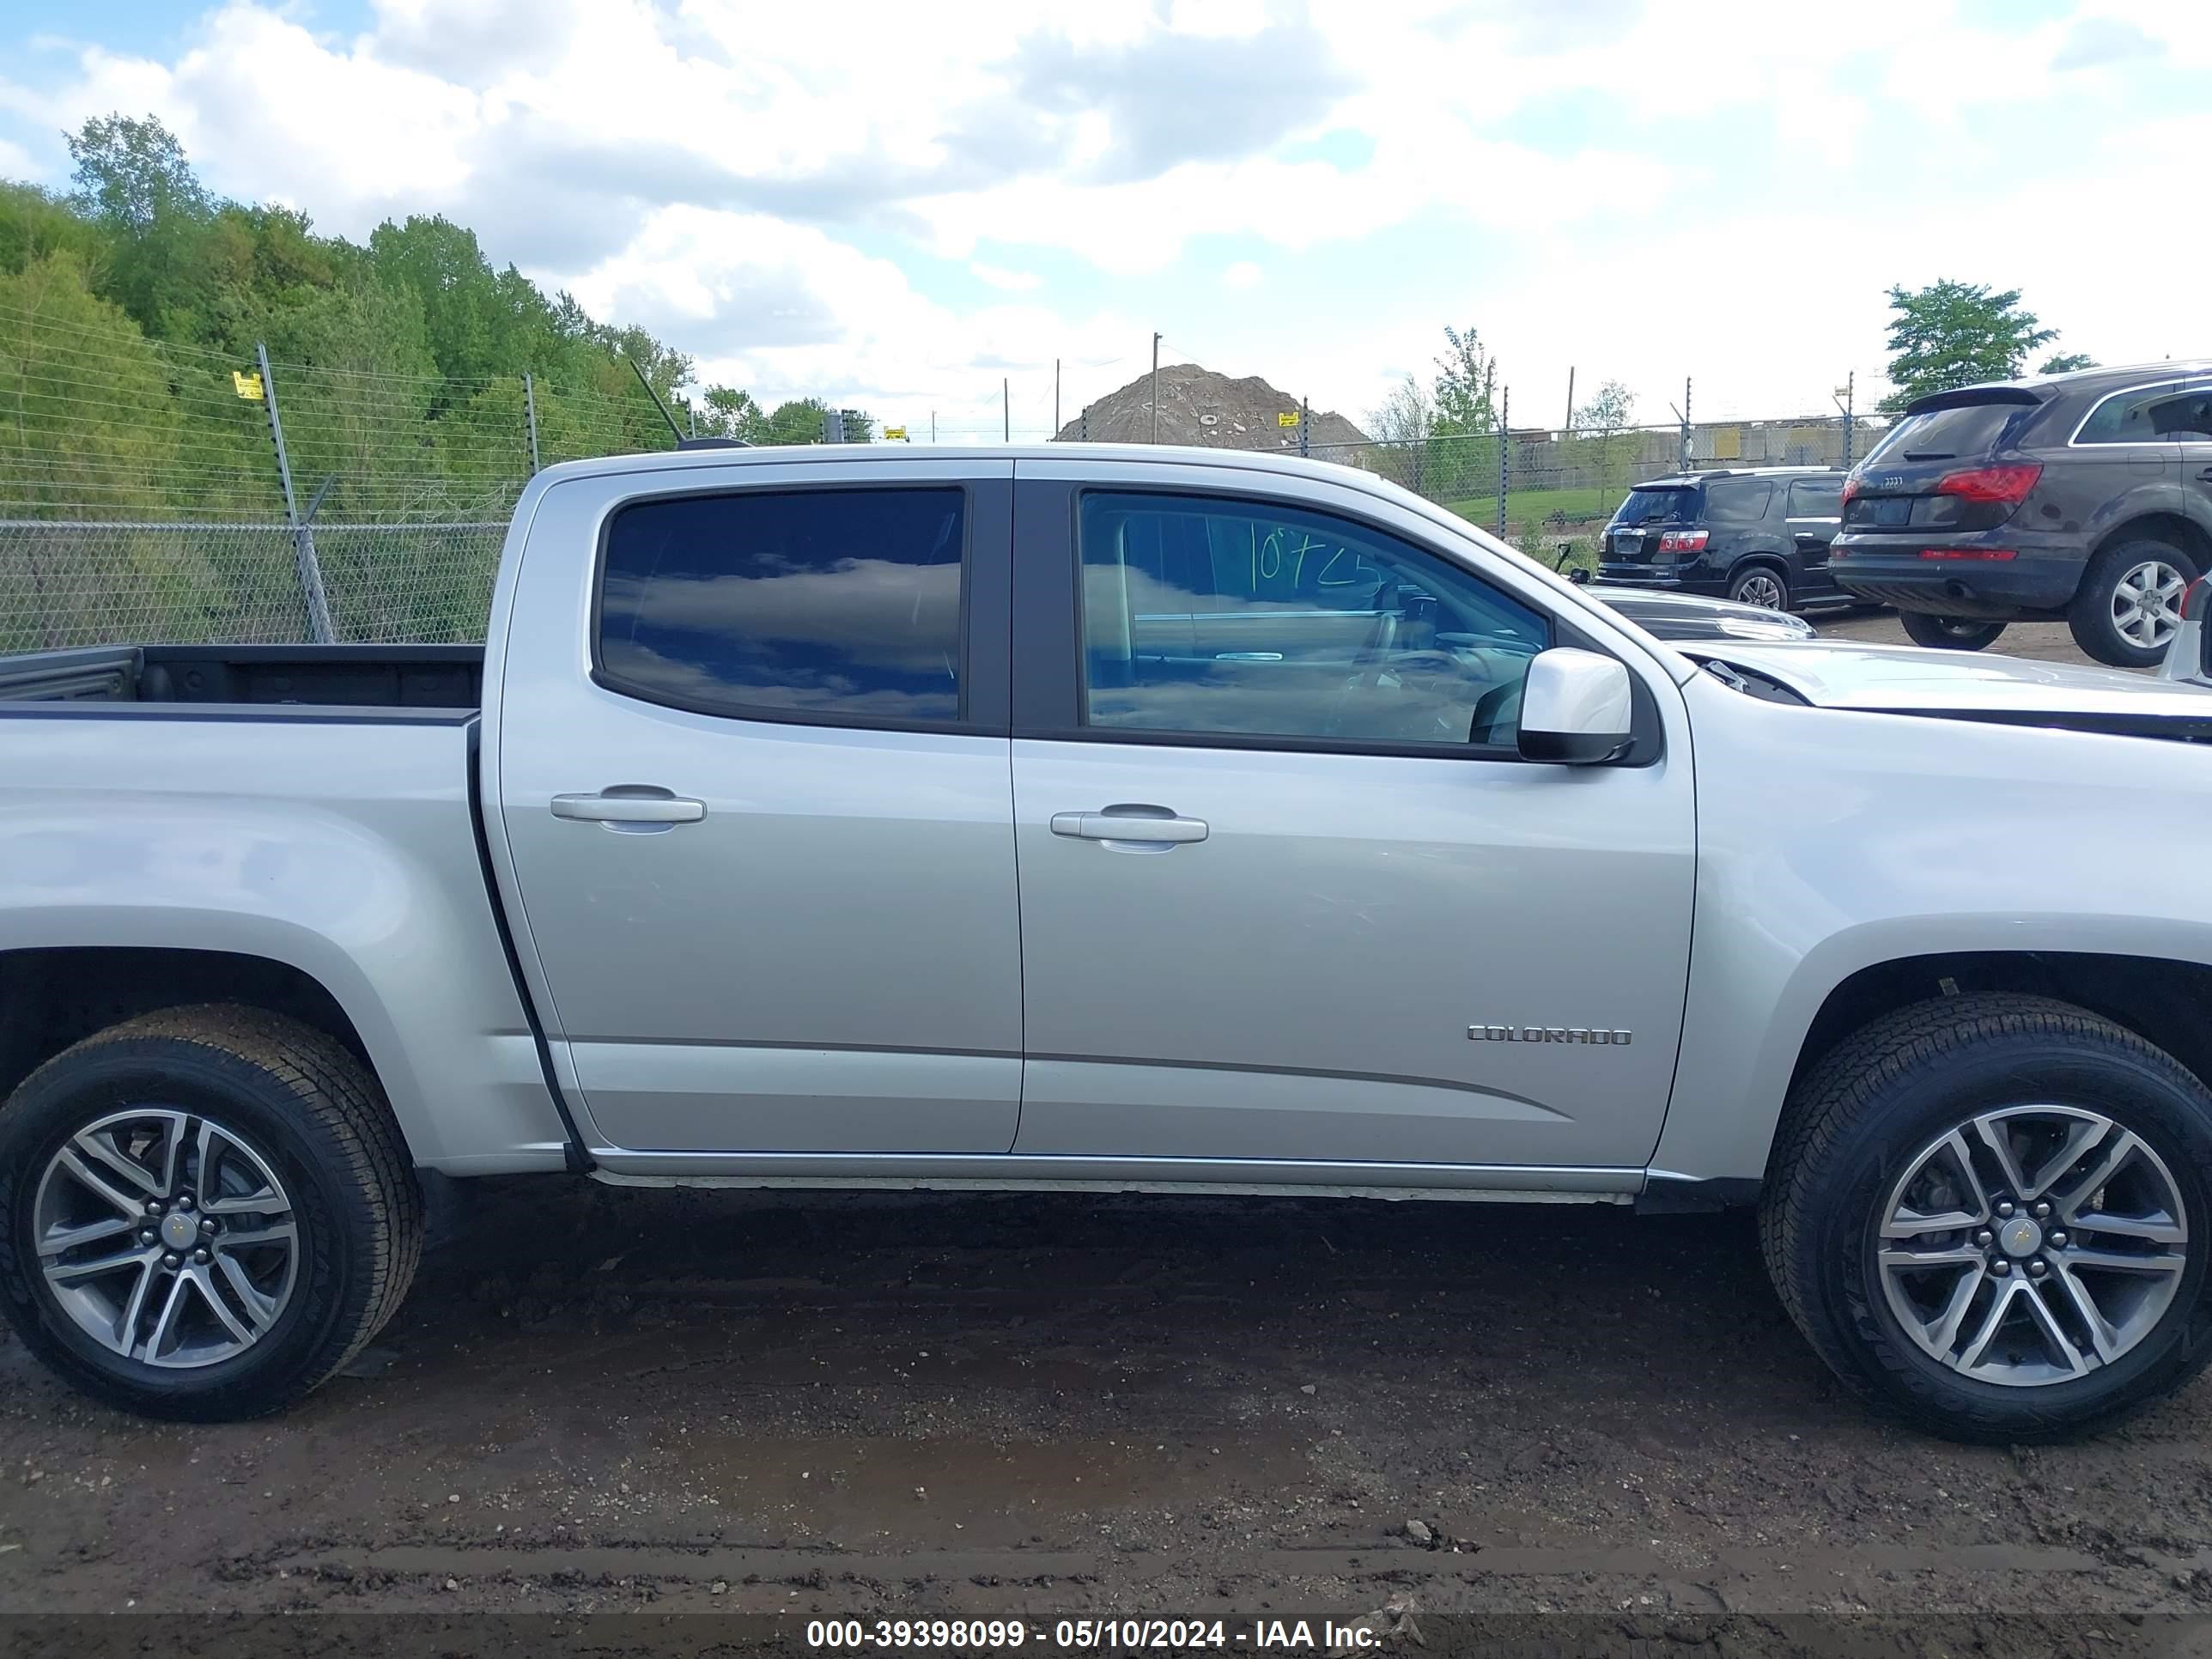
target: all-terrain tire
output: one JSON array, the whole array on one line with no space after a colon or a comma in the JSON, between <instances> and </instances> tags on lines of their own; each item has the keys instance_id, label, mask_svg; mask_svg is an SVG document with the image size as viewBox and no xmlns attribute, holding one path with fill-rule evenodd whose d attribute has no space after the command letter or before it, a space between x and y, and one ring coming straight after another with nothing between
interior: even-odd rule
<instances>
[{"instance_id":1,"label":"all-terrain tire","mask_svg":"<svg viewBox=\"0 0 2212 1659\"><path fill-rule=\"evenodd\" d=\"M423 1201L404 1140L374 1078L340 1042L291 1018L250 1007L210 1005L167 1009L132 1018L86 1038L37 1068L0 1109L0 1306L27 1346L84 1391L130 1412L179 1420L212 1421L250 1418L283 1410L340 1370L398 1309L418 1264L423 1234ZM42 1268L35 1207L42 1179L71 1138L108 1115L143 1106L185 1112L196 1122L216 1121L273 1171L289 1198L297 1259L280 1312L244 1351L203 1365L160 1366L100 1342L64 1310Z\"/></svg>"},{"instance_id":2,"label":"all-terrain tire","mask_svg":"<svg viewBox=\"0 0 2212 1659\"><path fill-rule=\"evenodd\" d=\"M2098 1431L2172 1393L2212 1359L2212 1297L2207 1297L2206 1245L2212 1241L2212 1097L2201 1079L2141 1036L2073 1006L2045 998L1991 994L1948 998L1909 1006L1871 1023L1814 1065L1787 1106L1760 1200L1764 1259L1787 1311L1821 1358L1858 1396L1936 1435L1967 1442L2011 1443L2063 1440ZM2142 1139L2171 1173L2187 1214L2187 1261L2166 1310L2135 1346L2082 1376L2032 1387L1983 1382L1940 1361L1909 1338L1883 1293L1874 1257L1888 1195L1917 1152L1983 1111L2028 1102L2092 1110Z\"/></svg>"}]
</instances>

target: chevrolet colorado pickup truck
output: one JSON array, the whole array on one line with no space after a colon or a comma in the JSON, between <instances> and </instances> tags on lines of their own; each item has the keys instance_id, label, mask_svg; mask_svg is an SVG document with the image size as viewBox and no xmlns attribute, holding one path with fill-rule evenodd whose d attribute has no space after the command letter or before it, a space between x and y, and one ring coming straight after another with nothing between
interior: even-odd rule
<instances>
[{"instance_id":1,"label":"chevrolet colorado pickup truck","mask_svg":"<svg viewBox=\"0 0 2212 1659\"><path fill-rule=\"evenodd\" d=\"M2212 693L2197 685L1935 651L1726 641L1676 649L1455 518L1366 473L1272 456L1090 447L691 451L551 467L520 500L482 648L118 645L0 659L0 1294L21 1341L91 1394L144 1413L210 1419L276 1410L333 1375L400 1304L422 1247L424 1178L568 1172L611 1184L1128 1189L1616 1203L1660 1212L1756 1204L1766 1263L1789 1314L1851 1389L1938 1433L2015 1442L2088 1431L2173 1389L2212 1357Z\"/></svg>"}]
</instances>

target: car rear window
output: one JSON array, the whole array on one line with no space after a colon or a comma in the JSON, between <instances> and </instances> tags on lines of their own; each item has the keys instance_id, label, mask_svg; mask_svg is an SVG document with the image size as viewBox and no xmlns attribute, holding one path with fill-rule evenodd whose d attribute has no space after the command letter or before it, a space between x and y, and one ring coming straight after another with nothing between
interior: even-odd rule
<instances>
[{"instance_id":1,"label":"car rear window","mask_svg":"<svg viewBox=\"0 0 2212 1659\"><path fill-rule=\"evenodd\" d=\"M2034 406L2011 400L1983 404L1968 404L1905 416L1883 437L1865 458L1868 465L1884 459L1897 460L1968 459L1988 454L2000 447L2015 422L2033 412Z\"/></svg>"},{"instance_id":2,"label":"car rear window","mask_svg":"<svg viewBox=\"0 0 2212 1659\"><path fill-rule=\"evenodd\" d=\"M1702 489L1694 485L1633 489L1614 516L1613 522L1620 526L1694 523L1701 507Z\"/></svg>"},{"instance_id":3,"label":"car rear window","mask_svg":"<svg viewBox=\"0 0 2212 1659\"><path fill-rule=\"evenodd\" d=\"M1747 524L1758 522L1765 515L1774 490L1771 480L1760 478L1717 481L1707 487L1706 518L1713 524Z\"/></svg>"}]
</instances>

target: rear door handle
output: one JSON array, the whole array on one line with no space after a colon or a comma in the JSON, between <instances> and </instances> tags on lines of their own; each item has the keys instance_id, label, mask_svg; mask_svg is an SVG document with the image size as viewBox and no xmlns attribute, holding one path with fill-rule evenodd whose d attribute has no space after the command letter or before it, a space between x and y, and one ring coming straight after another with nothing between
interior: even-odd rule
<instances>
[{"instance_id":1,"label":"rear door handle","mask_svg":"<svg viewBox=\"0 0 2212 1659\"><path fill-rule=\"evenodd\" d=\"M705 805L698 799L678 797L667 790L650 786L618 786L596 793L563 793L552 798L550 809L556 818L599 823L612 826L630 825L665 826L697 822L705 817Z\"/></svg>"},{"instance_id":2,"label":"rear door handle","mask_svg":"<svg viewBox=\"0 0 2212 1659\"><path fill-rule=\"evenodd\" d=\"M1164 845L1194 843L1206 840L1210 826L1203 820L1177 816L1163 808L1117 807L1094 812L1063 812L1053 814L1049 825L1054 835L1094 841L1153 843Z\"/></svg>"}]
</instances>

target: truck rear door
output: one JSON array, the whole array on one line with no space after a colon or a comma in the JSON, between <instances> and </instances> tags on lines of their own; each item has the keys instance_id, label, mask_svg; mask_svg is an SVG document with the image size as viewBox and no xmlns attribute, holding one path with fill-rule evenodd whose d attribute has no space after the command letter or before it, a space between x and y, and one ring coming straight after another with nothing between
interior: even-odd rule
<instances>
[{"instance_id":1,"label":"truck rear door","mask_svg":"<svg viewBox=\"0 0 2212 1659\"><path fill-rule=\"evenodd\" d=\"M531 524L514 592L488 761L522 948L553 1042L566 1048L596 1146L647 1153L1005 1154L1013 1142L1019 1104L1022 1009L1006 699L1012 464L887 459L717 465L568 479L549 489Z\"/></svg>"}]
</instances>

